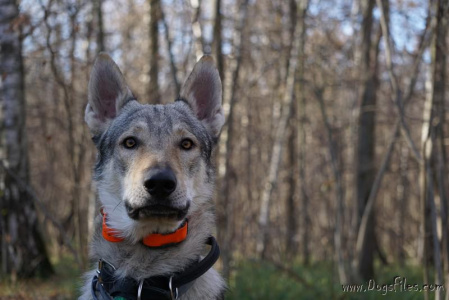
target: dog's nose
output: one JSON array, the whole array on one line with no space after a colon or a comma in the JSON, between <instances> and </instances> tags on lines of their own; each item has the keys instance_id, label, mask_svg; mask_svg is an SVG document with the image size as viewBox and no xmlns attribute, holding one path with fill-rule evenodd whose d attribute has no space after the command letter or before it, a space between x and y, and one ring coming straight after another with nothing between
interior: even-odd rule
<instances>
[{"instance_id":1,"label":"dog's nose","mask_svg":"<svg viewBox=\"0 0 449 300\"><path fill-rule=\"evenodd\" d=\"M144 183L145 188L150 195L157 197L162 197L161 198L169 196L176 188L177 183L175 175L171 169L167 168L158 171L150 176Z\"/></svg>"}]
</instances>

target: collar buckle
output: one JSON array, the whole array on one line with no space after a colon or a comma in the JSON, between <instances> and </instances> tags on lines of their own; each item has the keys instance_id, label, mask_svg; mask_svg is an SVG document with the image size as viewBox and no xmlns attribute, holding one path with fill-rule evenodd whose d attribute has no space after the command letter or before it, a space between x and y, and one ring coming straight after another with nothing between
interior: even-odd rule
<instances>
[{"instance_id":1,"label":"collar buckle","mask_svg":"<svg viewBox=\"0 0 449 300\"><path fill-rule=\"evenodd\" d=\"M99 259L98 263L98 267L96 271L98 278L99 283L102 284L103 284L103 280L102 271L103 273L105 268L110 270L112 273L116 271L116 270L115 266L108 262L103 259Z\"/></svg>"}]
</instances>

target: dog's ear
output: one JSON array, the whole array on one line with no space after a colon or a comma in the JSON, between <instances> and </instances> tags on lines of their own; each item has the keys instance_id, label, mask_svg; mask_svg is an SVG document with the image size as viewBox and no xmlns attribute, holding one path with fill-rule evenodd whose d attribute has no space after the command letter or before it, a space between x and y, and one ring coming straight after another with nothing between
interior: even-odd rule
<instances>
[{"instance_id":1,"label":"dog's ear","mask_svg":"<svg viewBox=\"0 0 449 300\"><path fill-rule=\"evenodd\" d=\"M190 106L198 118L206 127L214 138L218 137L225 120L221 103L222 101L222 86L218 71L215 66L213 60L210 56L203 56L196 64L192 72L184 84L181 90L180 95L181 100L186 101Z\"/></svg>"},{"instance_id":2,"label":"dog's ear","mask_svg":"<svg viewBox=\"0 0 449 300\"><path fill-rule=\"evenodd\" d=\"M104 53L100 53L95 61L90 77L88 88L88 102L85 113L85 120L93 135L101 134L108 126L111 120L118 115L120 110L126 103L134 98L126 83L124 78L118 67L108 54Z\"/></svg>"}]
</instances>

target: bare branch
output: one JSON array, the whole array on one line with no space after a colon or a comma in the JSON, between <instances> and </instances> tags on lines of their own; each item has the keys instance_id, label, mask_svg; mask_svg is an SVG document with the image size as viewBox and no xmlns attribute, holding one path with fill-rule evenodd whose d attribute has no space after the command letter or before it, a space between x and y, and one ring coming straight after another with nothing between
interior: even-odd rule
<instances>
[{"instance_id":1,"label":"bare branch","mask_svg":"<svg viewBox=\"0 0 449 300\"><path fill-rule=\"evenodd\" d=\"M332 170L336 183L337 188L336 189L336 217L335 222L334 237L335 253L340 281L341 284L348 284L349 280L349 276L346 270L343 255L342 233L343 227L343 215L344 211L343 198L344 196L341 172L338 162L338 157L333 134L333 130L328 118L325 107L323 94L324 90L320 87L313 90L318 101L322 118L325 125L327 136L328 149L331 159Z\"/></svg>"},{"instance_id":2,"label":"bare branch","mask_svg":"<svg viewBox=\"0 0 449 300\"><path fill-rule=\"evenodd\" d=\"M394 72L392 57L392 52L390 42L391 38L387 18L387 12L384 4L382 0L375 0L381 12L380 22L383 35L383 39L385 48L386 64L394 96L393 100L397 107L402 129L403 134L413 153L415 157L418 161L422 161L422 157L416 145L411 137L411 133L407 124L404 117L404 104L402 96L402 91L399 85L399 82ZM427 31L427 27L424 32L424 36ZM416 74L411 76L417 76Z\"/></svg>"}]
</instances>

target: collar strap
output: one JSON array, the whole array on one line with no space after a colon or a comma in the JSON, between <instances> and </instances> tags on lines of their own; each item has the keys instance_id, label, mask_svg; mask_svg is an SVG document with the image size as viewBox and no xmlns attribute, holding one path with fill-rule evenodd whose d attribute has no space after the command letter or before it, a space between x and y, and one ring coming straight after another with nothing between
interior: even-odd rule
<instances>
[{"instance_id":1,"label":"collar strap","mask_svg":"<svg viewBox=\"0 0 449 300\"><path fill-rule=\"evenodd\" d=\"M116 297L123 297L129 300L152 299L157 300L176 299L182 295L193 285L194 281L200 277L210 269L219 258L220 252L218 245L214 237L210 236L206 242L211 248L206 257L199 262L195 262L181 272L163 276L155 276L147 278L139 282L129 276L119 280L114 275L116 268L112 265L100 259L97 272L98 275L93 277L91 292L94 300L115 298ZM99 299L97 293L102 296Z\"/></svg>"},{"instance_id":2,"label":"collar strap","mask_svg":"<svg viewBox=\"0 0 449 300\"><path fill-rule=\"evenodd\" d=\"M118 235L120 234L119 231L116 230L107 226L106 220L107 218L107 214L103 211L105 210L101 209L102 219L102 234L104 239L110 242L121 242L125 239L121 237Z\"/></svg>"},{"instance_id":3,"label":"collar strap","mask_svg":"<svg viewBox=\"0 0 449 300\"><path fill-rule=\"evenodd\" d=\"M178 229L173 232L165 234L155 233L150 234L143 238L142 243L147 246L156 248L169 246L177 244L185 240L187 236L188 232L188 223L186 219L181 225ZM102 234L104 239L110 242L116 243L117 242L121 242L125 239L120 236L120 232L115 229L108 227L107 222L107 215L102 208L101 213L103 217L102 226Z\"/></svg>"}]
</instances>

